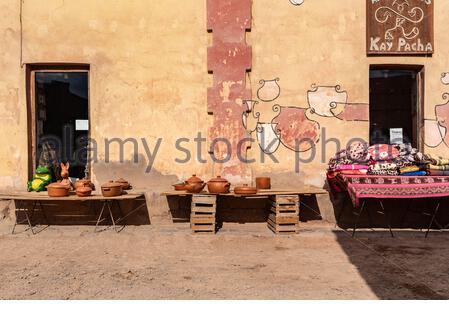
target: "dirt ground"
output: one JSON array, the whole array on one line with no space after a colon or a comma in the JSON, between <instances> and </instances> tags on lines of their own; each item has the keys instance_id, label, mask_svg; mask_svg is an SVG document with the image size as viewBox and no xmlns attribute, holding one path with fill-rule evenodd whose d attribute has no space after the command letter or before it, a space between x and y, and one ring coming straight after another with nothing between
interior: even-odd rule
<instances>
[{"instance_id":1,"label":"dirt ground","mask_svg":"<svg viewBox=\"0 0 449 320\"><path fill-rule=\"evenodd\" d=\"M292 236L275 236L262 224L226 224L217 235L192 235L187 224L178 224L162 227L149 226L127 227L118 235L111 230L93 234L93 228L86 226L51 226L33 237L30 233L8 234L10 226L0 222L0 299L7 299L445 299L449 298L449 233L434 232L427 240L421 231L397 231L393 240L386 231L362 231L356 239L324 222L302 223L300 234Z\"/></svg>"}]
</instances>

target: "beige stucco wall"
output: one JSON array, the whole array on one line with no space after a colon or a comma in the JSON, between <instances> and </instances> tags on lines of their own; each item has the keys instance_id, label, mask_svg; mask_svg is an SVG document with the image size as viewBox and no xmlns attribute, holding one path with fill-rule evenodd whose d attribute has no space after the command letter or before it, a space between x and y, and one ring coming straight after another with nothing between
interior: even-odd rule
<instances>
[{"instance_id":1,"label":"beige stucco wall","mask_svg":"<svg viewBox=\"0 0 449 320\"><path fill-rule=\"evenodd\" d=\"M435 105L443 104L442 93L449 91L449 88L441 83L441 73L449 70L449 60L447 56L449 49L449 34L447 30L447 18L445 13L449 11L449 1L435 1L435 54L431 57L366 57L366 24L365 1L341 0L307 0L300 6L294 6L288 1L255 0L253 4L253 27L249 41L253 47L253 67L251 75L254 96L256 97L260 79L280 78L281 95L275 102L281 105L307 107L307 91L311 89L312 84L328 86L340 85L343 90L348 91L348 102L369 103L369 64L409 64L425 66L425 119L435 119ZM333 137L339 139L343 145L352 137L368 138L369 127L367 123L346 122L333 118L326 118L310 114L310 118L320 123L322 128L326 128L328 138ZM318 143L316 162L302 165L298 181L315 184L322 183L326 164L321 162L322 143ZM259 166L257 170L262 171L291 172L294 167L294 152L281 146L275 154L283 161L279 164ZM426 148L426 152L436 155L449 156L449 148L442 144L437 148ZM272 118L271 105L263 104L262 111L268 122ZM333 144L329 143L327 150L328 158L334 153ZM286 180L290 180L291 175L285 174ZM300 157L308 158L305 154Z\"/></svg>"},{"instance_id":2,"label":"beige stucco wall","mask_svg":"<svg viewBox=\"0 0 449 320\"><path fill-rule=\"evenodd\" d=\"M123 175L141 186L163 191L170 184L195 172L207 179L214 174L210 163L205 165L193 160L183 166L173 160L184 155L175 149L175 142L178 137L194 138L199 131L206 137L208 128L212 123L212 116L207 114L206 88L211 85L211 77L207 72L207 48L211 40L206 31L206 2L201 0L162 1L121 0L99 1L25 0L23 6L22 63L42 63L65 62L90 64L90 106L91 136L98 141L100 163L93 167L94 179L98 182ZM365 2L349 0L306 0L302 6L294 6L287 0L253 0L253 28L247 39L253 48L253 67L250 76L253 92L256 97L260 79L280 78L281 94L276 103L281 105L307 107L307 92L313 83L320 85L339 85L348 93L350 103L368 103L368 65L385 63L424 64L426 73L425 117L434 118L434 106L443 103L441 94L449 89L440 82L441 73L449 70L449 39L445 12L449 12L449 1L438 1L435 5L435 33L436 53L431 57L367 57L365 49ZM0 107L2 146L0 150L0 188L25 188L27 176L27 143L25 69L21 67L19 1L0 0L0 39L2 43L0 50ZM281 146L275 154L281 163L258 163L252 166L254 174L267 173L273 175L277 183L296 185L305 184L322 185L326 165L321 162L321 146L317 151L316 160L311 164L301 165L301 175L291 175L295 167L295 153ZM109 165L102 164L105 138L146 138L152 150L158 137L163 139L152 173L145 176L145 162L135 165L113 163ZM344 143L355 135L367 139L368 124L349 122L309 115L326 130L328 138L335 137ZM273 115L269 104L259 105L263 117L270 121ZM258 158L260 154L258 146L255 142L249 152L250 157ZM449 156L448 147L429 150L433 153ZM195 150L197 144L192 141L183 146ZM329 142L327 158L336 151ZM118 162L118 155L114 152L110 158ZM139 144L139 153L145 154L142 144ZM307 158L309 154L303 153L300 158ZM206 155L206 144L201 152ZM128 152L127 160L133 156Z\"/></svg>"}]
</instances>

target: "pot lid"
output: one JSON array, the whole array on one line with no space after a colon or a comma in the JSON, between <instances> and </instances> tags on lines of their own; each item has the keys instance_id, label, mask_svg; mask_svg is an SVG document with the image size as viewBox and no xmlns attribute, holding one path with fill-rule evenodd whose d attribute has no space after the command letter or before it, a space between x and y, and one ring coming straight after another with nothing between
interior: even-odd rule
<instances>
[{"instance_id":1,"label":"pot lid","mask_svg":"<svg viewBox=\"0 0 449 320\"><path fill-rule=\"evenodd\" d=\"M128 184L128 181L123 178L121 178L115 181L117 183Z\"/></svg>"},{"instance_id":2,"label":"pot lid","mask_svg":"<svg viewBox=\"0 0 449 320\"><path fill-rule=\"evenodd\" d=\"M64 184L57 182L56 183L52 183L47 186L47 188L66 189L69 189L70 187L66 184Z\"/></svg>"},{"instance_id":3,"label":"pot lid","mask_svg":"<svg viewBox=\"0 0 449 320\"><path fill-rule=\"evenodd\" d=\"M209 182L217 182L224 183L228 183L228 180L225 179L220 176L217 176L217 177L210 180Z\"/></svg>"},{"instance_id":4,"label":"pot lid","mask_svg":"<svg viewBox=\"0 0 449 320\"><path fill-rule=\"evenodd\" d=\"M196 174L193 174L192 177L189 178L186 182L190 184L203 183L203 179L202 181L198 176L197 178Z\"/></svg>"},{"instance_id":5,"label":"pot lid","mask_svg":"<svg viewBox=\"0 0 449 320\"><path fill-rule=\"evenodd\" d=\"M80 187L75 190L78 192L91 192L92 190L92 188L83 186L84 187Z\"/></svg>"},{"instance_id":6,"label":"pot lid","mask_svg":"<svg viewBox=\"0 0 449 320\"><path fill-rule=\"evenodd\" d=\"M105 188L113 188L119 187L123 186L119 183L111 181L110 181L106 183L105 183L100 187Z\"/></svg>"}]
</instances>

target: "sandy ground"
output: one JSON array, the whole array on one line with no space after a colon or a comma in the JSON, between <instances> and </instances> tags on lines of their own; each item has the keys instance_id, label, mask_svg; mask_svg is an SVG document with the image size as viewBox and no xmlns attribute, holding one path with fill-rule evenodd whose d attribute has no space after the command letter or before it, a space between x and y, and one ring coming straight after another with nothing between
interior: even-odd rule
<instances>
[{"instance_id":1,"label":"sandy ground","mask_svg":"<svg viewBox=\"0 0 449 320\"><path fill-rule=\"evenodd\" d=\"M29 233L8 235L9 226L0 222L0 298L5 299L411 299L445 299L449 297L449 234L434 232L427 241L420 231L397 231L397 238L392 239L386 231L361 232L356 240L327 223L315 222L302 225L300 234L292 236L275 236L262 224L226 224L217 235L192 235L187 224L159 227L151 226L127 227L118 235L111 230L93 234L93 228L85 226L51 226L34 237Z\"/></svg>"}]
</instances>

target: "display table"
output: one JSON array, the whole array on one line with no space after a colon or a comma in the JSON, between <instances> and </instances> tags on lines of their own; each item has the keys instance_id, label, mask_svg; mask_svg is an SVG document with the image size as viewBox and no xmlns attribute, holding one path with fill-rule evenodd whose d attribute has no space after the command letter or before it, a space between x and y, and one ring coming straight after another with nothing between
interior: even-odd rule
<instances>
[{"instance_id":1,"label":"display table","mask_svg":"<svg viewBox=\"0 0 449 320\"><path fill-rule=\"evenodd\" d=\"M380 213L384 213L388 215L383 204L383 199L412 199L435 198L442 198L449 197L449 177L445 176L419 176L415 177L409 176L384 176L362 175L350 175L338 174L331 183L336 183L348 193L354 207L360 211L354 213L358 216L354 228L353 234L354 236L360 216L365 212L365 199L376 199L380 207ZM431 227L439 213L440 204L439 200L432 213L430 223L426 233L427 237ZM389 215L389 227L392 235L390 220L391 215Z\"/></svg>"},{"instance_id":2,"label":"display table","mask_svg":"<svg viewBox=\"0 0 449 320\"><path fill-rule=\"evenodd\" d=\"M88 212L92 209L91 205L93 201L98 201L102 202L102 206L98 216L94 231L97 232L99 223L105 220L104 215L109 216L113 227L116 232L120 232L122 228L118 228L117 224L121 222L129 216L146 205L146 201L134 209L128 212L123 212L119 202L129 200L136 200L143 197L145 201L144 193L138 192L129 193L116 197L105 197L100 194L94 194L88 197L79 197L74 194L71 194L67 197L63 197L57 198L48 196L47 192L42 192L38 193L34 192L24 192L22 193L0 194L0 200L10 200L15 201L16 205L15 211L16 215L16 221L12 230L12 234L14 234L17 225L26 222L28 223L29 229L34 234L36 234L31 222L33 215L40 211L47 223L49 222L43 206L41 202L54 202L54 203L71 201L74 202L89 202ZM120 216L117 220L112 213L113 205L117 206ZM21 221L17 221L17 213L23 212L25 216L25 220ZM26 206L26 202L31 202L32 204L31 210L28 210ZM108 212L104 213L107 208Z\"/></svg>"},{"instance_id":3,"label":"display table","mask_svg":"<svg viewBox=\"0 0 449 320\"><path fill-rule=\"evenodd\" d=\"M269 199L269 208L270 212L267 224L268 228L277 234L288 234L298 232L299 224L299 210L300 196L303 195L307 196L321 194L327 194L326 190L319 188L311 187L306 187L295 189L283 189L259 190L257 194L247 195L236 194L233 192L226 194L212 194L207 192L203 192L199 194L191 194L184 191L172 191L161 193L166 196L189 197L192 199L191 213L190 218L192 231L196 233L203 232L216 233L216 216L218 212L216 204L217 199L221 197L247 199L262 198Z\"/></svg>"}]
</instances>

